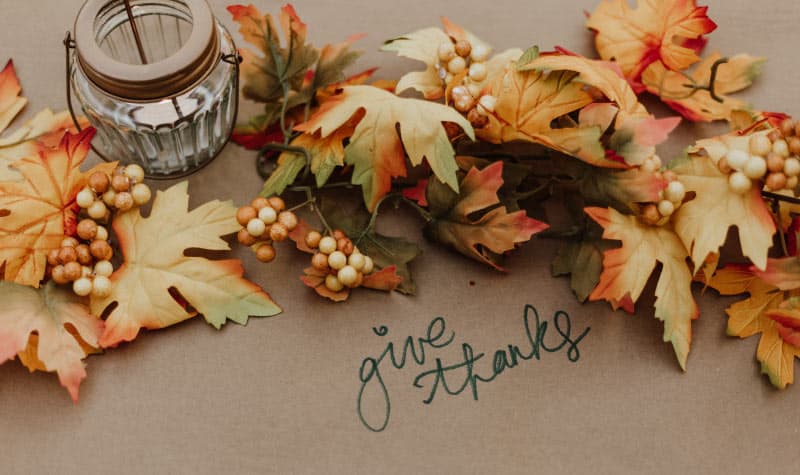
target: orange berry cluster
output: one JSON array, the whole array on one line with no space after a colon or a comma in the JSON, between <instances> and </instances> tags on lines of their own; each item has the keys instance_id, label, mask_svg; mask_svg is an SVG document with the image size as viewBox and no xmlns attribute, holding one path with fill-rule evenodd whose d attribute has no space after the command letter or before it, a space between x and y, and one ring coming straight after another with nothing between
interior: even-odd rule
<instances>
[{"instance_id":1,"label":"orange berry cluster","mask_svg":"<svg viewBox=\"0 0 800 475\"><path fill-rule=\"evenodd\" d=\"M308 247L316 251L311 260L314 269L328 273L325 279L325 287L334 292L338 292L346 288L355 288L361 285L365 276L371 274L374 268L373 260L369 256L363 255L348 237L340 230L335 230L331 236L323 236L317 231L310 231L305 238L305 242Z\"/></svg>"},{"instance_id":2,"label":"orange berry cluster","mask_svg":"<svg viewBox=\"0 0 800 475\"><path fill-rule=\"evenodd\" d=\"M290 232L295 229L298 224L298 219L292 211L285 210L285 203L281 198L274 196L269 198L257 197L248 205L240 207L237 211L236 219L243 228L239 231L237 238L240 243L253 249L258 260L265 263L270 262L276 257L276 251L272 244L286 240Z\"/></svg>"},{"instance_id":3,"label":"orange berry cluster","mask_svg":"<svg viewBox=\"0 0 800 475\"><path fill-rule=\"evenodd\" d=\"M485 64L491 53L489 48L482 44L473 45L466 39L455 40L451 39L440 44L438 48L438 57L437 70L445 88L452 85L451 98L454 106L459 112L463 113L475 128L485 127L489 123L488 115L494 111L496 100L493 96L482 94L489 74ZM454 84L457 76L464 76L458 83Z\"/></svg>"},{"instance_id":4,"label":"orange berry cluster","mask_svg":"<svg viewBox=\"0 0 800 475\"><path fill-rule=\"evenodd\" d=\"M48 254L47 261L50 267L50 275L55 283L61 285L72 283L73 292L80 296L87 296L91 294L98 297L107 297L111 292L111 282L109 278L114 270L111 260L113 256L113 249L108 241L108 230L91 219L82 219L78 225L78 236L83 242L71 236L63 239L60 248L51 250Z\"/></svg>"},{"instance_id":5,"label":"orange berry cluster","mask_svg":"<svg viewBox=\"0 0 800 475\"><path fill-rule=\"evenodd\" d=\"M117 167L111 176L101 172L96 172L90 175L88 185L77 194L76 201L80 208L84 209L89 217L97 221L107 221L110 217L110 209L122 211L126 211L136 206L142 206L150 201L152 194L150 189L144 182L144 171L141 166L134 164Z\"/></svg>"},{"instance_id":6,"label":"orange berry cluster","mask_svg":"<svg viewBox=\"0 0 800 475\"><path fill-rule=\"evenodd\" d=\"M669 222L670 216L675 213L682 204L686 194L685 186L678 179L677 175L671 171L657 172L667 183L666 188L659 192L659 200L654 203L650 203L646 204L641 207L641 220L647 224L657 226L661 226Z\"/></svg>"}]
</instances>

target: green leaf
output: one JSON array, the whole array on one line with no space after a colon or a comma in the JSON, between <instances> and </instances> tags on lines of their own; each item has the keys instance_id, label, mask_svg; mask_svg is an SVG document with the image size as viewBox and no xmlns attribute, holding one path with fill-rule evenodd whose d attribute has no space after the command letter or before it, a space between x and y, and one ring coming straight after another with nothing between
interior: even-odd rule
<instances>
[{"instance_id":1,"label":"green leaf","mask_svg":"<svg viewBox=\"0 0 800 475\"><path fill-rule=\"evenodd\" d=\"M306 160L304 155L291 152L283 152L278 161L277 167L266 181L260 193L261 196L269 197L269 196L282 194L286 187L292 184L295 180L298 174L302 171L306 164Z\"/></svg>"},{"instance_id":2,"label":"green leaf","mask_svg":"<svg viewBox=\"0 0 800 475\"><path fill-rule=\"evenodd\" d=\"M539 57L540 50L538 46L534 45L526 50L520 57L516 63L516 68L519 70L525 66Z\"/></svg>"},{"instance_id":3,"label":"green leaf","mask_svg":"<svg viewBox=\"0 0 800 475\"><path fill-rule=\"evenodd\" d=\"M570 275L570 285L578 300L584 302L597 285L603 268L603 252L614 247L614 242L606 240L590 238L582 241L568 241L562 245L552 263L551 270L553 276L561 276Z\"/></svg>"}]
</instances>

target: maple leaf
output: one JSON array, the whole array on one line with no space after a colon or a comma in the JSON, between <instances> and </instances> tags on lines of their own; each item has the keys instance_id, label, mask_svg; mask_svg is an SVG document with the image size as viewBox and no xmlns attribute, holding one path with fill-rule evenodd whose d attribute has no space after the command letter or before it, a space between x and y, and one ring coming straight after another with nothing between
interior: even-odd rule
<instances>
[{"instance_id":1,"label":"maple leaf","mask_svg":"<svg viewBox=\"0 0 800 475\"><path fill-rule=\"evenodd\" d=\"M428 182L427 196L432 216L425 229L426 235L436 241L450 246L462 254L500 270L504 270L497 263L500 254L513 250L518 244L528 241L534 234L546 229L548 225L526 216L525 210L508 213L506 207L501 205L497 193L503 183L503 161L498 161L480 170L473 166L460 182L460 190L457 194L435 179Z\"/></svg>"},{"instance_id":2,"label":"maple leaf","mask_svg":"<svg viewBox=\"0 0 800 475\"><path fill-rule=\"evenodd\" d=\"M9 166L15 161L24 157L37 154L41 146L52 147L57 146L65 132L77 133L70 114L66 111L54 114L50 109L44 109L38 113L26 123L11 133L0 139L0 181L21 180L23 175ZM16 75L12 61L9 61L0 73L0 134L4 131L26 104L28 99L20 96L21 90L21 85ZM88 127L88 121L81 116L78 120L82 128Z\"/></svg>"},{"instance_id":3,"label":"maple leaf","mask_svg":"<svg viewBox=\"0 0 800 475\"><path fill-rule=\"evenodd\" d=\"M508 66L504 74L499 74L488 86L491 95L496 98L496 104L487 126L477 130L477 136L482 140L496 144L520 140L537 143L596 165L621 168L627 165L606 159L605 149L600 142L602 132L598 126L552 128L552 124L558 117L577 111L594 101L581 82L573 81L576 73L564 71L545 72L533 70L521 71L515 66Z\"/></svg>"},{"instance_id":4,"label":"maple leaf","mask_svg":"<svg viewBox=\"0 0 800 475\"><path fill-rule=\"evenodd\" d=\"M559 276L570 275L570 286L579 301L584 302L596 287L599 282L603 267L603 252L613 247L613 243L607 240L587 238L576 242L566 242L559 250L551 265L552 276Z\"/></svg>"},{"instance_id":5,"label":"maple leaf","mask_svg":"<svg viewBox=\"0 0 800 475\"><path fill-rule=\"evenodd\" d=\"M46 255L49 251L58 247L65 235L73 233L78 209L75 199L78 192L87 184L88 176L96 170L111 174L117 163L103 163L82 174L79 168L86 157L94 130L87 129L77 135L65 134L58 148L42 148L38 154L20 159L11 165L24 176L22 181L0 182L0 264L5 263L3 278L20 284L38 287L45 273Z\"/></svg>"},{"instance_id":6,"label":"maple leaf","mask_svg":"<svg viewBox=\"0 0 800 475\"><path fill-rule=\"evenodd\" d=\"M691 254L695 269L703 263L710 254L716 253L725 241L729 228L733 226L737 227L742 253L760 269L764 269L767 262L767 253L773 242L772 238L776 230L774 220L760 193L759 185L743 194L735 193L728 184L728 175L721 172L716 164L729 150L736 149L748 150L750 136L731 135L698 141L688 157L673 160L669 165L689 192L693 192L697 195L677 209L672 218L675 230Z\"/></svg>"},{"instance_id":7,"label":"maple leaf","mask_svg":"<svg viewBox=\"0 0 800 475\"><path fill-rule=\"evenodd\" d=\"M57 373L61 384L68 390L73 400L77 401L80 382L87 376L82 360L89 354L85 347L99 348L98 340L103 331L103 321L91 315L84 299L76 296L71 290L59 287L51 282L39 289L8 282L0 282L0 300L4 301L0 309L0 364L15 357L19 352L21 358L28 349L30 341L35 337L35 365L27 364L31 369L42 369Z\"/></svg>"},{"instance_id":8,"label":"maple leaf","mask_svg":"<svg viewBox=\"0 0 800 475\"><path fill-rule=\"evenodd\" d=\"M622 241L621 247L604 251L603 270L598 284L589 297L591 301L603 299L616 305L628 298L635 304L658 263L662 265L656 288L655 316L665 324L663 341L671 342L681 368L685 370L691 341L691 320L698 318L698 309L691 292L692 275L686 263L688 254L682 242L668 226L651 226L641 223L636 216L622 214L612 208L589 207L585 209L586 213L605 229L602 238Z\"/></svg>"},{"instance_id":9,"label":"maple leaf","mask_svg":"<svg viewBox=\"0 0 800 475\"><path fill-rule=\"evenodd\" d=\"M714 92L722 101L715 100L707 89L694 89L693 85L709 85L711 78L712 67L721 57L719 53L715 52L704 58L694 69L689 78L683 73L669 70L660 62L654 62L642 73L642 81L647 91L660 97L662 101L689 120L696 121L733 120L733 111L749 108L746 102L726 96L749 87L761 71L761 66L767 59L743 54L736 55L719 65L714 82Z\"/></svg>"},{"instance_id":10,"label":"maple leaf","mask_svg":"<svg viewBox=\"0 0 800 475\"><path fill-rule=\"evenodd\" d=\"M792 297L782 303L778 309L767 311L765 315L774 321L779 334L784 342L791 345L800 351L800 308L800 298L796 297Z\"/></svg>"},{"instance_id":11,"label":"maple leaf","mask_svg":"<svg viewBox=\"0 0 800 475\"><path fill-rule=\"evenodd\" d=\"M707 7L698 7L694 0L637 0L637 7L632 9L628 4L628 0L603 0L588 18L587 27L595 31L595 46L602 59L615 61L619 64L625 76L634 85L638 93L642 89L638 82L643 71L652 63L660 61L668 68L676 71L685 69L699 60L698 53L705 43L703 35L710 33L716 28L716 24L706 16Z\"/></svg>"},{"instance_id":12,"label":"maple leaf","mask_svg":"<svg viewBox=\"0 0 800 475\"><path fill-rule=\"evenodd\" d=\"M728 317L727 334L745 338L761 333L755 356L761 365L761 371L768 376L773 385L782 389L793 382L794 368L794 357L800 357L800 349L786 342L782 339L778 325L768 314L779 307L785 298L786 294L763 280L746 265L730 265L720 270L708 281L708 285L716 290L722 295L736 295L748 292L749 298L735 303L726 309Z\"/></svg>"},{"instance_id":13,"label":"maple leaf","mask_svg":"<svg viewBox=\"0 0 800 475\"><path fill-rule=\"evenodd\" d=\"M379 88L368 86L350 86L343 88L342 93L329 99L310 120L296 129L311 134L319 132L323 139L336 132L340 127L347 126L353 116L363 110L364 115L355 127L345 150L345 162L354 166L352 183L362 186L364 200L371 211L391 188L391 178L406 176L406 152L412 165L420 165L425 158L435 175L455 190L459 189L456 174L455 153L442 122L452 122L458 124L470 138L474 139L474 131L469 122L455 110L444 105L410 98L401 98Z\"/></svg>"},{"instance_id":14,"label":"maple leaf","mask_svg":"<svg viewBox=\"0 0 800 475\"><path fill-rule=\"evenodd\" d=\"M113 222L113 228L119 240L124 262L111 277L113 288L112 294L105 298L91 298L92 312L98 315L107 314L105 331L99 341L103 347L114 346L123 341L133 341L141 328L160 329L193 317L196 313L187 311L171 294L175 292L215 327L220 328L228 319L244 325L250 316L271 316L280 312L280 308L257 285L242 278L243 270L240 260L213 260L183 255L186 249L229 250L229 245L219 237L235 232L241 228L235 220L236 208L229 202L210 201L188 212L188 182L184 181L156 194L149 217L143 217L138 209L117 215Z\"/></svg>"}]
</instances>

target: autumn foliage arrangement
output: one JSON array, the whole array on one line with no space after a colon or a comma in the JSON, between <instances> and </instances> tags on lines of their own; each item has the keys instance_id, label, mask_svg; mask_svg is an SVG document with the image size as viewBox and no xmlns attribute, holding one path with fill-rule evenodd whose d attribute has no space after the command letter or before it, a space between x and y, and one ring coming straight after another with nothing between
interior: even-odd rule
<instances>
[{"instance_id":1,"label":"autumn foliage arrangement","mask_svg":"<svg viewBox=\"0 0 800 475\"><path fill-rule=\"evenodd\" d=\"M186 250L226 251L230 245L221 237L232 234L265 265L287 246L309 254L309 264L299 279L318 295L340 303L364 288L413 294L416 288L408 265L421 253L417 243L404 236L386 236L375 230L380 216L402 205L418 215L425 236L499 272L515 249L537 236L563 240L550 265L554 276L567 276L578 301L603 301L632 313L650 278L656 279L654 316L664 323L663 341L671 343L681 368L686 368L691 342L691 322L700 316L691 287L710 287L725 295L748 294L728 309L728 334L744 338L760 333L757 357L773 385L782 388L793 381L793 359L800 354L800 266L797 255L800 126L784 114L756 110L732 94L749 86L760 71L764 58L703 52L707 37L717 26L694 0L639 1L633 8L627 0L602 0L586 18L600 59L587 58L561 47L545 52L536 47L494 51L490 44L449 20L386 41L382 50L421 62L419 68L394 81L372 79L375 69L345 75L360 54L352 48L360 35L318 48L307 42L307 26L288 4L273 17L250 5L228 7L247 46L240 49L244 98L263 103L263 112L236 128L233 141L255 151L265 182L259 196L237 208L230 202L210 201L190 211L187 182L152 194L137 166L108 163L84 167L93 133L84 121L75 126L66 114L43 111L0 141L0 299L10 304L0 307L0 363L17 358L29 369L54 372L76 400L87 356L135 339L142 329L158 329L201 315L217 329L228 320L246 324L248 317L275 315L281 310L258 285L245 279L241 262L186 255ZM728 121L731 133L699 140L680 156L663 162L655 148L682 121ZM0 132L6 129L26 103L11 61L0 74ZM639 101L643 94L657 97L678 115L658 119ZM737 229L739 248L721 264L720 252L732 227ZM550 227L546 211L559 213L558 227Z\"/></svg>"}]
</instances>

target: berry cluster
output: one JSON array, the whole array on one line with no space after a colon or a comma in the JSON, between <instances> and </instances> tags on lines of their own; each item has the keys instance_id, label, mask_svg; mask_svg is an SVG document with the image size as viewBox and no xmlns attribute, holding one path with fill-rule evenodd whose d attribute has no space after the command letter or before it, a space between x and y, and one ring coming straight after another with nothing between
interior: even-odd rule
<instances>
[{"instance_id":1,"label":"berry cluster","mask_svg":"<svg viewBox=\"0 0 800 475\"><path fill-rule=\"evenodd\" d=\"M277 255L272 243L286 240L290 232L298 226L298 219L292 211L285 210L285 203L281 198L274 196L269 198L257 197L250 204L239 208L237 212L236 219L243 228L239 231L237 238L240 243L251 247L254 251L257 259L262 262L271 262Z\"/></svg>"},{"instance_id":2,"label":"berry cluster","mask_svg":"<svg viewBox=\"0 0 800 475\"><path fill-rule=\"evenodd\" d=\"M445 88L451 87L451 98L454 106L459 112L464 113L472 125L477 128L485 127L488 123L488 115L494 111L496 100L493 96L482 94L486 83L488 72L485 62L489 58L490 50L482 44L473 45L465 39L457 40L451 39L440 44L438 48L438 58L437 69Z\"/></svg>"},{"instance_id":3,"label":"berry cluster","mask_svg":"<svg viewBox=\"0 0 800 475\"><path fill-rule=\"evenodd\" d=\"M84 209L89 217L95 220L107 222L110 217L110 212L109 208L121 211L126 211L134 207L143 205L151 200L151 190L144 182L144 171L141 166L134 164L129 165L117 167L111 176L101 172L95 172L90 176L88 185L77 194L76 201L80 208Z\"/></svg>"},{"instance_id":4,"label":"berry cluster","mask_svg":"<svg viewBox=\"0 0 800 475\"><path fill-rule=\"evenodd\" d=\"M762 182L768 191L793 190L797 188L800 175L800 134L800 124L796 123L790 119L784 119L779 128L766 133L758 133L751 136L745 149L730 148L717 164L721 172L729 174L729 185L734 192L745 193L753 187L753 182Z\"/></svg>"},{"instance_id":5,"label":"berry cluster","mask_svg":"<svg viewBox=\"0 0 800 475\"><path fill-rule=\"evenodd\" d=\"M111 282L108 277L115 271L110 261L113 256L113 250L108 241L108 230L91 219L84 219L78 223L78 236L83 242L73 237L66 237L62 242L60 248L50 251L47 257L47 261L50 266L50 275L55 283L61 285L72 283L73 292L81 297L91 294L98 297L107 297L111 291Z\"/></svg>"},{"instance_id":6,"label":"berry cluster","mask_svg":"<svg viewBox=\"0 0 800 475\"><path fill-rule=\"evenodd\" d=\"M674 172L670 171L666 171L660 174L667 183L666 188L659 193L659 201L655 203L648 203L641 208L641 217L642 221L649 225L660 226L666 224L677 209L681 206L686 195L686 190L684 185L678 179Z\"/></svg>"},{"instance_id":7,"label":"berry cluster","mask_svg":"<svg viewBox=\"0 0 800 475\"><path fill-rule=\"evenodd\" d=\"M325 287L334 292L338 292L346 288L355 288L361 285L365 276L371 274L374 268L373 260L368 256L362 254L354 245L352 241L340 230L335 230L331 236L322 236L318 231L310 231L305 238L305 242L308 247L316 251L312 258L312 267L317 270L328 273L325 279Z\"/></svg>"}]
</instances>

